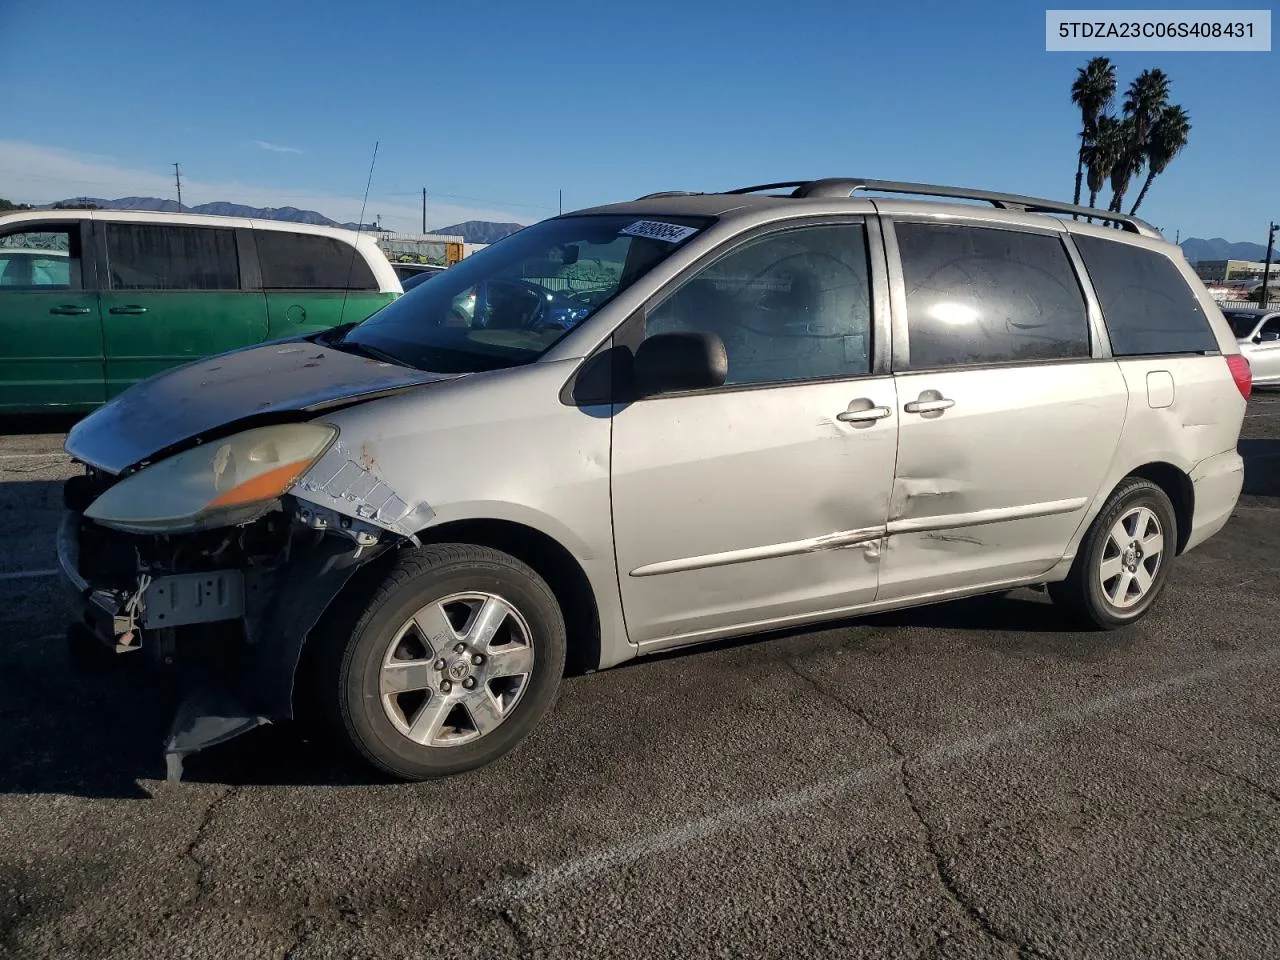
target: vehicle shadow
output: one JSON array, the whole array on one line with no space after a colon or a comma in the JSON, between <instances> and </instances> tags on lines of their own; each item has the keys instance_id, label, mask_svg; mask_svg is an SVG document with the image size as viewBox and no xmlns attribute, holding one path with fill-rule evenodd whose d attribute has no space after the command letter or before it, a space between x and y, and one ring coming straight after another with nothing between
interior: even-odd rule
<instances>
[{"instance_id":1,"label":"vehicle shadow","mask_svg":"<svg viewBox=\"0 0 1280 960\"><path fill-rule=\"evenodd\" d=\"M13 612L0 651L0 793L60 794L127 799L150 798L145 782L165 779L163 743L181 692L140 662L116 662L97 672L78 672L61 637L66 618L53 580L0 580L0 597ZM856 647L885 642L897 631L926 629L958 634L963 641L1012 659L1033 656L1081 663L1137 642L1126 634L1079 631L1039 592L1019 590L740 638L723 640L632 661L620 669L641 668L656 661L761 647L758 655L784 659L800 658L837 642ZM271 725L186 758L183 781L227 785L293 785L354 786L385 782L320 739L309 739L302 725ZM0 497L0 521L27 522L41 539L57 493L58 482L34 481L0 486L24 489ZM1241 439L1239 449L1245 460L1245 494L1280 498L1280 439ZM593 677L580 677L570 683L594 683ZM831 631L848 631L835 639Z\"/></svg>"},{"instance_id":2,"label":"vehicle shadow","mask_svg":"<svg viewBox=\"0 0 1280 960\"><path fill-rule=\"evenodd\" d=\"M166 780L163 745L184 690L137 654L107 655L118 660L92 669L73 663L62 637L46 636L20 645L20 651L8 650L0 662L0 794L65 794L92 798L145 799L153 796L146 782ZM186 758L182 781L231 785L364 785L381 781L329 747L303 738L299 725L267 726Z\"/></svg>"},{"instance_id":3,"label":"vehicle shadow","mask_svg":"<svg viewBox=\"0 0 1280 960\"><path fill-rule=\"evenodd\" d=\"M6 436L12 435L65 434L86 415L79 413L43 413L39 414L0 414L0 435Z\"/></svg>"},{"instance_id":4,"label":"vehicle shadow","mask_svg":"<svg viewBox=\"0 0 1280 960\"><path fill-rule=\"evenodd\" d=\"M1280 438L1242 438L1238 444L1238 450L1245 463L1244 483L1242 493L1246 495L1266 497L1280 497Z\"/></svg>"}]
</instances>

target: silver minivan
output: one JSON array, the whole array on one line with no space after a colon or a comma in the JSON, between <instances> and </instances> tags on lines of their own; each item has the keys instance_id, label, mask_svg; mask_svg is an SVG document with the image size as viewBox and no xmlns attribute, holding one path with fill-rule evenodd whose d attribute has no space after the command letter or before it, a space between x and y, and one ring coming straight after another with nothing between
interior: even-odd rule
<instances>
[{"instance_id":1,"label":"silver minivan","mask_svg":"<svg viewBox=\"0 0 1280 960\"><path fill-rule=\"evenodd\" d=\"M666 193L550 218L484 249L361 322L202 360L142 382L77 424L65 447L87 470L67 483L58 557L76 603L71 648L201 664L165 746L174 778L186 754L266 722L299 718L323 725L381 771L413 780L488 764L515 746L548 711L565 670L592 671L651 653L722 638L1040 584L1081 628L1121 628L1148 613L1174 561L1223 528L1242 490L1243 464L1235 449L1252 383L1235 336L1178 249L1137 218L1014 195L910 183L832 178L704 194Z\"/></svg>"}]
</instances>

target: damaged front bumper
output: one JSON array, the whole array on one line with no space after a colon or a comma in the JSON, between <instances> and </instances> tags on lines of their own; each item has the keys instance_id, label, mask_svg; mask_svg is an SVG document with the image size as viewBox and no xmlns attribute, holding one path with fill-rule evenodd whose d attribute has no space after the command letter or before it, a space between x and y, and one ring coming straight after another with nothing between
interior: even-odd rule
<instances>
[{"instance_id":1,"label":"damaged front bumper","mask_svg":"<svg viewBox=\"0 0 1280 960\"><path fill-rule=\"evenodd\" d=\"M135 590L92 584L80 573L80 529L84 519L77 513L67 510L60 525L57 536L57 554L62 581L75 601L78 617L94 635L108 642L120 653L141 649L140 629L175 629L182 626L240 619L245 614L245 579L241 570L214 570L154 577L142 574Z\"/></svg>"},{"instance_id":2,"label":"damaged front bumper","mask_svg":"<svg viewBox=\"0 0 1280 960\"><path fill-rule=\"evenodd\" d=\"M286 499L279 510L242 527L196 535L142 536L111 531L85 519L70 501L56 537L60 575L71 601L72 629L120 655L149 657L162 667L195 667L190 688L175 716L164 746L168 779L180 780L184 757L270 722L293 719L295 679L305 638L359 568L382 554L400 538L317 521L315 505Z\"/></svg>"}]
</instances>

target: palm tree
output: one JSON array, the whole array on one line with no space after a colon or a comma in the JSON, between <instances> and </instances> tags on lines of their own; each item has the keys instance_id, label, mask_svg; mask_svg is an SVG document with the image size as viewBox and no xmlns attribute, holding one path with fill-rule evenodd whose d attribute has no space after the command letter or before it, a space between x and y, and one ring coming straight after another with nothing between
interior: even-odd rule
<instances>
[{"instance_id":1,"label":"palm tree","mask_svg":"<svg viewBox=\"0 0 1280 960\"><path fill-rule=\"evenodd\" d=\"M1148 191L1155 177L1163 172L1172 160L1187 144L1191 127L1186 109L1178 105L1168 105L1159 113L1148 139L1146 154L1148 172L1143 186L1129 213L1135 213Z\"/></svg>"},{"instance_id":2,"label":"palm tree","mask_svg":"<svg viewBox=\"0 0 1280 960\"><path fill-rule=\"evenodd\" d=\"M1134 138L1144 144L1157 119L1167 104L1170 90L1169 77L1157 68L1143 71L1127 90L1123 108L1125 114L1133 117L1135 122Z\"/></svg>"},{"instance_id":3,"label":"palm tree","mask_svg":"<svg viewBox=\"0 0 1280 960\"><path fill-rule=\"evenodd\" d=\"M1113 194L1107 209L1120 213L1123 198L1133 177L1140 173L1145 161L1145 153L1137 144L1134 119L1130 114L1117 121L1120 144L1119 154L1110 172L1110 182Z\"/></svg>"},{"instance_id":4,"label":"palm tree","mask_svg":"<svg viewBox=\"0 0 1280 960\"><path fill-rule=\"evenodd\" d=\"M1115 65L1107 57L1095 57L1077 71L1077 77L1071 88L1071 100L1080 110L1082 123L1080 147L1078 153L1073 204L1079 205L1080 201L1086 148L1094 134L1098 119L1109 107L1117 88Z\"/></svg>"},{"instance_id":5,"label":"palm tree","mask_svg":"<svg viewBox=\"0 0 1280 960\"><path fill-rule=\"evenodd\" d=\"M1097 119L1093 137L1084 147L1084 161L1087 171L1087 182L1090 192L1088 206L1094 207L1099 193L1105 185L1121 155L1125 142L1122 122L1109 115L1101 115Z\"/></svg>"},{"instance_id":6,"label":"palm tree","mask_svg":"<svg viewBox=\"0 0 1280 960\"><path fill-rule=\"evenodd\" d=\"M1127 147L1112 173L1113 198L1109 208L1117 213L1122 210L1123 197L1132 177L1140 172L1145 162L1148 142L1155 121L1167 104L1170 86L1169 77L1160 69L1150 69L1142 72L1129 86L1122 106L1128 128Z\"/></svg>"}]
</instances>

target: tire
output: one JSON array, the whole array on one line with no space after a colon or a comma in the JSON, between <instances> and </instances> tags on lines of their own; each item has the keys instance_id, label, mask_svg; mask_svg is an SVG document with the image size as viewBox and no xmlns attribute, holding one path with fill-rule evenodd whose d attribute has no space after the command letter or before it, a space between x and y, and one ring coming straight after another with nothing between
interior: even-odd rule
<instances>
[{"instance_id":1,"label":"tire","mask_svg":"<svg viewBox=\"0 0 1280 960\"><path fill-rule=\"evenodd\" d=\"M1088 530L1066 580L1048 584L1049 596L1073 619L1085 627L1109 630L1133 624L1148 612L1164 588L1177 546L1177 519L1169 496L1157 485L1142 478L1128 478L1110 496ZM1126 553L1138 538L1142 553ZM1151 534L1159 534L1159 551L1155 550L1156 541ZM1123 535L1113 539L1112 531L1118 531ZM1148 578L1145 586L1141 570Z\"/></svg>"},{"instance_id":2,"label":"tire","mask_svg":"<svg viewBox=\"0 0 1280 960\"><path fill-rule=\"evenodd\" d=\"M566 631L562 613L550 588L536 572L514 557L493 549L469 544L439 544L408 551L398 558L363 604L335 618L330 630L321 634L314 681L317 706L333 730L367 763L402 780L425 780L464 772L496 761L526 737L552 705L563 673L566 651ZM486 622L497 627L491 642L478 642Z\"/></svg>"}]
</instances>

